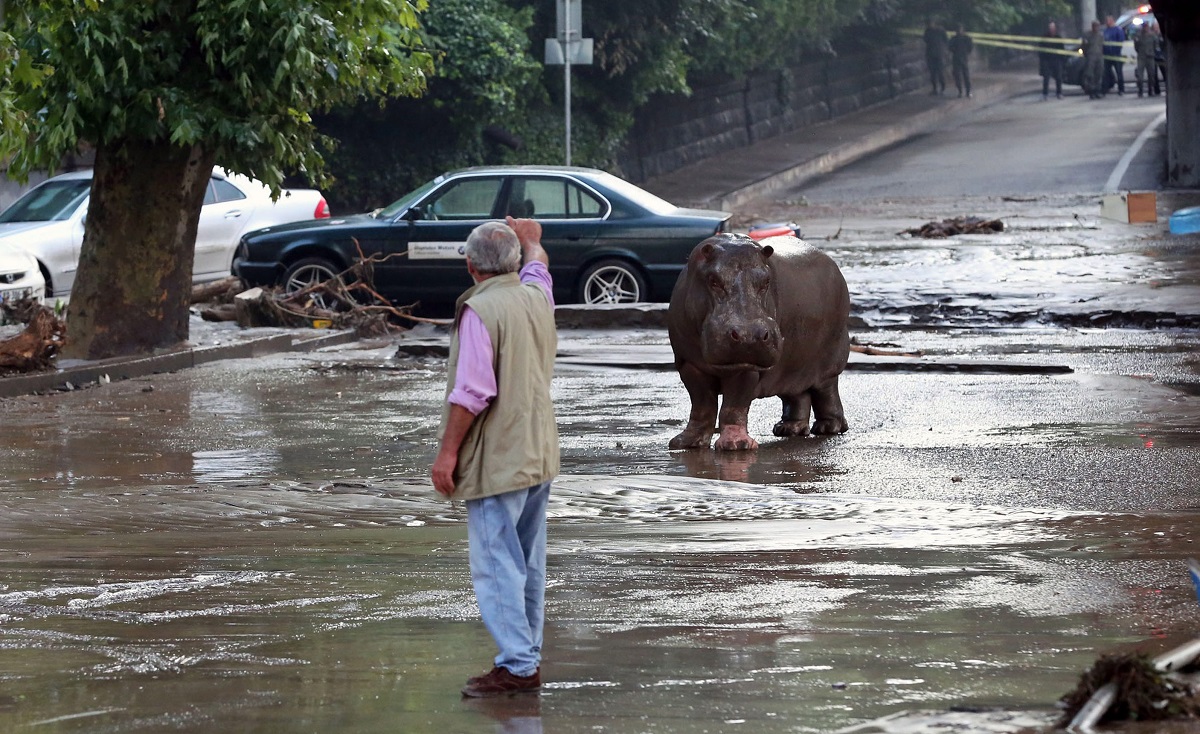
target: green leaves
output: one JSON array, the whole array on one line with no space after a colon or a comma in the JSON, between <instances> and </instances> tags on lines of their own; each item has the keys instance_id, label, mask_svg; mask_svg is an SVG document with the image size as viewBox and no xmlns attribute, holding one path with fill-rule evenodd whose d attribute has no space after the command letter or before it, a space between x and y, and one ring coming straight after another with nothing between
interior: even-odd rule
<instances>
[{"instance_id":1,"label":"green leaves","mask_svg":"<svg viewBox=\"0 0 1200 734\"><path fill-rule=\"evenodd\" d=\"M41 86L44 76L51 71L45 67L35 67L30 54L21 54L16 60L15 65L11 67L10 83L14 85L22 85L35 89Z\"/></svg>"},{"instance_id":2,"label":"green leaves","mask_svg":"<svg viewBox=\"0 0 1200 734\"><path fill-rule=\"evenodd\" d=\"M436 54L436 69L430 92L436 103L444 103L457 107L459 119L505 116L520 110L520 99L536 90L543 65L531 55L530 40L526 31L532 23L532 9L510 10L496 0L442 0L425 16L425 42Z\"/></svg>"},{"instance_id":3,"label":"green leaves","mask_svg":"<svg viewBox=\"0 0 1200 734\"><path fill-rule=\"evenodd\" d=\"M323 168L310 112L368 97L379 99L420 94L432 69L432 56L421 48L416 26L426 0L84 0L44 0L21 5L20 17L9 20L15 34L0 61L6 82L0 95L5 144L19 149L17 172L52 166L82 143L100 147L116 141L166 139L180 146L198 145L215 152L223 166L255 176L278 188L286 172L304 171L321 184ZM9 133L20 131L16 146Z\"/></svg>"}]
</instances>

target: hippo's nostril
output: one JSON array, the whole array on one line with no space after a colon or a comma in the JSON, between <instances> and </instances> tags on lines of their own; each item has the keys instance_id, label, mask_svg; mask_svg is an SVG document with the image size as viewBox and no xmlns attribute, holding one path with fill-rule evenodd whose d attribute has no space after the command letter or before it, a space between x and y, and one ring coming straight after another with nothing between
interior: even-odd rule
<instances>
[{"instance_id":1,"label":"hippo's nostril","mask_svg":"<svg viewBox=\"0 0 1200 734\"><path fill-rule=\"evenodd\" d=\"M730 336L732 341L737 342L741 341L740 333L736 330L730 330Z\"/></svg>"},{"instance_id":2,"label":"hippo's nostril","mask_svg":"<svg viewBox=\"0 0 1200 734\"><path fill-rule=\"evenodd\" d=\"M767 329L763 329L758 332L757 336L759 341L768 341L770 337L770 333Z\"/></svg>"}]
</instances>

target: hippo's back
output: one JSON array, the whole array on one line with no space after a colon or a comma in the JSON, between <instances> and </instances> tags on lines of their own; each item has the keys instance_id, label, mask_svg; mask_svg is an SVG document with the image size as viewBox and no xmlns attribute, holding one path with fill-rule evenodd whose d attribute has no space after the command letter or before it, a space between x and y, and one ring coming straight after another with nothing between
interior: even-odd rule
<instances>
[{"instance_id":1,"label":"hippo's back","mask_svg":"<svg viewBox=\"0 0 1200 734\"><path fill-rule=\"evenodd\" d=\"M848 325L850 302L847 284L838 266L829 255L808 243L791 236L780 236L764 239L761 244L774 250L770 260L775 274L776 316L783 340L779 363L764 377L763 394L772 394L793 389L792 382L812 384L838 374L844 369L848 357L849 345Z\"/></svg>"}]
</instances>

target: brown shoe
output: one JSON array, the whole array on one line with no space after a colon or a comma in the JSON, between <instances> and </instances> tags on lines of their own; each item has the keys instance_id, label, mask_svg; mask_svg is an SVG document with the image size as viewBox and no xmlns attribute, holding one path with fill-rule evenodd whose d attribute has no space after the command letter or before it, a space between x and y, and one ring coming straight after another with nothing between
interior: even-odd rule
<instances>
[{"instance_id":1,"label":"brown shoe","mask_svg":"<svg viewBox=\"0 0 1200 734\"><path fill-rule=\"evenodd\" d=\"M474 684L490 676L495 675L502 669L499 667L493 667L489 672L483 675L468 678L467 683L470 684ZM540 665L535 671L535 675L540 676Z\"/></svg>"},{"instance_id":2,"label":"brown shoe","mask_svg":"<svg viewBox=\"0 0 1200 734\"><path fill-rule=\"evenodd\" d=\"M497 674L500 669L499 667L494 667L487 673L479 676L475 676L468 678L467 683L469 685L475 684L489 677Z\"/></svg>"},{"instance_id":3,"label":"brown shoe","mask_svg":"<svg viewBox=\"0 0 1200 734\"><path fill-rule=\"evenodd\" d=\"M464 697L476 698L493 697L509 695L526 692L536 692L541 688L540 673L540 668L529 676L516 676L506 668L500 667L494 667L490 672L482 676L470 678L461 692Z\"/></svg>"}]
</instances>

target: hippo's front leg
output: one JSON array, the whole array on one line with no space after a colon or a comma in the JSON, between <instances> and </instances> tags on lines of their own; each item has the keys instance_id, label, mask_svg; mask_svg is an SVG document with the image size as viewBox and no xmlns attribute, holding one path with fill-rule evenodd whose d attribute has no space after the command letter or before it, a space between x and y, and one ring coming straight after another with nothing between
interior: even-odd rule
<instances>
[{"instance_id":1,"label":"hippo's front leg","mask_svg":"<svg viewBox=\"0 0 1200 734\"><path fill-rule=\"evenodd\" d=\"M747 425L749 407L755 395L759 377L757 372L748 371L737 373L721 380L722 401L719 417L719 425L720 435L714 447L717 450L756 450L759 444L748 434Z\"/></svg>"},{"instance_id":2,"label":"hippo's front leg","mask_svg":"<svg viewBox=\"0 0 1200 734\"><path fill-rule=\"evenodd\" d=\"M711 442L716 420L719 384L715 378L705 374L690 363L677 364L678 373L691 398L691 410L688 423L684 430L670 441L669 450L708 448Z\"/></svg>"}]
</instances>

